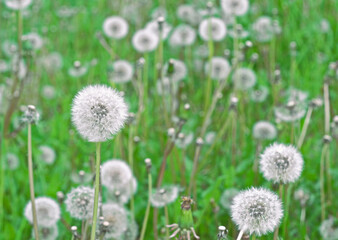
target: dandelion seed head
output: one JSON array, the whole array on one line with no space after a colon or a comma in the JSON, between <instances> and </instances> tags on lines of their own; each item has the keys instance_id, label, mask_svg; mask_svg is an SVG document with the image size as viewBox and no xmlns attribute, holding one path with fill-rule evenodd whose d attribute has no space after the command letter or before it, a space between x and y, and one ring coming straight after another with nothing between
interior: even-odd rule
<instances>
[{"instance_id":1,"label":"dandelion seed head","mask_svg":"<svg viewBox=\"0 0 338 240\"><path fill-rule=\"evenodd\" d=\"M275 33L275 29L273 25L273 23L270 17L264 16L260 17L253 23L253 29L254 35L257 41L262 42L266 42L270 41L273 37Z\"/></svg>"},{"instance_id":2,"label":"dandelion seed head","mask_svg":"<svg viewBox=\"0 0 338 240\"><path fill-rule=\"evenodd\" d=\"M86 74L88 70L88 66L82 65L80 61L75 61L72 67L68 69L68 73L71 77L78 78L84 76Z\"/></svg>"},{"instance_id":3,"label":"dandelion seed head","mask_svg":"<svg viewBox=\"0 0 338 240\"><path fill-rule=\"evenodd\" d=\"M127 203L131 196L136 193L137 187L137 181L135 177L132 177L132 179L124 185L122 186L116 187L113 189L109 188L109 199L114 202L121 204L123 204Z\"/></svg>"},{"instance_id":4,"label":"dandelion seed head","mask_svg":"<svg viewBox=\"0 0 338 240\"><path fill-rule=\"evenodd\" d=\"M29 42L32 48L32 49L37 50L41 49L44 43L43 39L42 38L39 34L35 33L28 33L30 34L26 34L22 36L22 40L27 41Z\"/></svg>"},{"instance_id":5,"label":"dandelion seed head","mask_svg":"<svg viewBox=\"0 0 338 240\"><path fill-rule=\"evenodd\" d=\"M174 47L179 46L177 47L189 46L193 44L195 42L196 38L196 32L193 28L188 25L183 24L176 27L173 31L169 39L169 42L172 47Z\"/></svg>"},{"instance_id":6,"label":"dandelion seed head","mask_svg":"<svg viewBox=\"0 0 338 240\"><path fill-rule=\"evenodd\" d=\"M129 26L126 20L121 17L117 16L112 16L107 18L106 18L103 24L103 31L105 34L107 36L111 38L117 39L121 39L125 37L128 33Z\"/></svg>"},{"instance_id":7,"label":"dandelion seed head","mask_svg":"<svg viewBox=\"0 0 338 240\"><path fill-rule=\"evenodd\" d=\"M31 105L27 105L29 106L24 106L22 110L23 110L23 114L20 120L23 123L31 124L35 124L39 121L40 117L40 115L38 111L36 110L35 106Z\"/></svg>"},{"instance_id":8,"label":"dandelion seed head","mask_svg":"<svg viewBox=\"0 0 338 240\"><path fill-rule=\"evenodd\" d=\"M139 30L134 34L132 39L132 43L134 47L137 51L142 53L147 52L149 52L155 50L159 42L159 37L153 32L148 29L142 29L140 30Z\"/></svg>"},{"instance_id":9,"label":"dandelion seed head","mask_svg":"<svg viewBox=\"0 0 338 240\"><path fill-rule=\"evenodd\" d=\"M232 204L233 200L233 199L239 192L239 190L234 188L229 188L231 189L226 189L222 194L220 199L220 203L222 207L229 210Z\"/></svg>"},{"instance_id":10,"label":"dandelion seed head","mask_svg":"<svg viewBox=\"0 0 338 240\"><path fill-rule=\"evenodd\" d=\"M14 170L18 168L19 164L19 159L17 155L13 153L7 153L5 157L6 162L5 163L5 168L10 170Z\"/></svg>"},{"instance_id":11,"label":"dandelion seed head","mask_svg":"<svg viewBox=\"0 0 338 240\"><path fill-rule=\"evenodd\" d=\"M187 68L184 62L174 59L170 59L169 63L166 63L163 69L163 74L169 77L172 81L176 82L180 81L186 77L187 75Z\"/></svg>"},{"instance_id":12,"label":"dandelion seed head","mask_svg":"<svg viewBox=\"0 0 338 240\"><path fill-rule=\"evenodd\" d=\"M72 217L78 219L82 220L89 219L91 218L93 214L94 200L94 189L88 187L82 186L70 190L72 191L68 193L66 197L65 203L67 211L69 212Z\"/></svg>"},{"instance_id":13,"label":"dandelion seed head","mask_svg":"<svg viewBox=\"0 0 338 240\"><path fill-rule=\"evenodd\" d=\"M229 62L225 58L219 57L213 57L211 60L211 78L217 80L225 80L228 76L231 70L231 68ZM210 70L210 62L207 62L205 65L205 72L208 74Z\"/></svg>"},{"instance_id":14,"label":"dandelion seed head","mask_svg":"<svg viewBox=\"0 0 338 240\"><path fill-rule=\"evenodd\" d=\"M106 162L102 165L101 172L102 184L110 190L113 191L116 189L120 189L126 186L126 184L129 184L132 179L132 172L130 168L124 161L116 159L111 159Z\"/></svg>"},{"instance_id":15,"label":"dandelion seed head","mask_svg":"<svg viewBox=\"0 0 338 240\"><path fill-rule=\"evenodd\" d=\"M127 230L122 233L119 237L118 240L136 240L138 233L138 226L135 220L130 217L129 218L128 224L127 226Z\"/></svg>"},{"instance_id":16,"label":"dandelion seed head","mask_svg":"<svg viewBox=\"0 0 338 240\"><path fill-rule=\"evenodd\" d=\"M300 177L303 167L303 160L302 156L294 146L275 143L270 146L266 148L260 158L260 169L264 176L267 180L271 180L276 183L285 183L283 184L294 182Z\"/></svg>"},{"instance_id":17,"label":"dandelion seed head","mask_svg":"<svg viewBox=\"0 0 338 240\"><path fill-rule=\"evenodd\" d=\"M200 37L205 41L208 41L209 39L209 34L213 41L219 41L223 40L226 35L226 26L222 20L218 18L212 17L208 19L204 19L200 24L199 27L199 33ZM210 31L210 35L209 33Z\"/></svg>"},{"instance_id":18,"label":"dandelion seed head","mask_svg":"<svg viewBox=\"0 0 338 240\"><path fill-rule=\"evenodd\" d=\"M131 81L132 77L133 77L134 71L133 67L128 61L122 60L118 60L108 65L108 76L109 80L115 83L125 83Z\"/></svg>"},{"instance_id":19,"label":"dandelion seed head","mask_svg":"<svg viewBox=\"0 0 338 240\"><path fill-rule=\"evenodd\" d=\"M233 78L234 85L236 89L243 90L247 90L253 87L256 83L256 77L255 72L248 68L238 68L234 73L232 78Z\"/></svg>"},{"instance_id":20,"label":"dandelion seed head","mask_svg":"<svg viewBox=\"0 0 338 240\"><path fill-rule=\"evenodd\" d=\"M128 107L118 92L111 88L103 85L90 85L81 90L75 97L73 100L72 109L72 121L76 128L83 138L91 142L103 142L110 139L123 127L128 115Z\"/></svg>"},{"instance_id":21,"label":"dandelion seed head","mask_svg":"<svg viewBox=\"0 0 338 240\"><path fill-rule=\"evenodd\" d=\"M247 0L221 0L221 6L223 11L227 13L232 15L241 16L245 14L248 10L249 8L249 1Z\"/></svg>"},{"instance_id":22,"label":"dandelion seed head","mask_svg":"<svg viewBox=\"0 0 338 240\"><path fill-rule=\"evenodd\" d=\"M168 39L167 38L172 28L172 26L166 22L165 21L161 21L159 22L160 19L164 20L162 16L155 20L154 20L148 23L145 28L146 29L150 30L154 34L157 36L161 36L162 40Z\"/></svg>"},{"instance_id":23,"label":"dandelion seed head","mask_svg":"<svg viewBox=\"0 0 338 240\"><path fill-rule=\"evenodd\" d=\"M323 239L326 240L336 240L338 237L338 228L337 226L338 222L336 218L332 217L330 217L322 222L319 228L320 233Z\"/></svg>"},{"instance_id":24,"label":"dandelion seed head","mask_svg":"<svg viewBox=\"0 0 338 240\"><path fill-rule=\"evenodd\" d=\"M106 239L116 238L118 237L126 231L128 227L128 221L127 214L124 208L117 204L113 203L102 204L102 211L103 219L109 223L105 236Z\"/></svg>"},{"instance_id":25,"label":"dandelion seed head","mask_svg":"<svg viewBox=\"0 0 338 240\"><path fill-rule=\"evenodd\" d=\"M181 133L178 134L178 138L175 141L176 146L179 148L186 148L187 146L191 144L194 138L194 136L193 132L191 132L187 134Z\"/></svg>"},{"instance_id":26,"label":"dandelion seed head","mask_svg":"<svg viewBox=\"0 0 338 240\"><path fill-rule=\"evenodd\" d=\"M260 86L256 89L252 89L250 92L250 97L253 102L264 102L266 100L269 93L269 91L267 87L264 86Z\"/></svg>"},{"instance_id":27,"label":"dandelion seed head","mask_svg":"<svg viewBox=\"0 0 338 240\"><path fill-rule=\"evenodd\" d=\"M302 118L303 118L306 113L305 103L290 101L285 105L275 107L274 111L276 118L277 118L282 121L287 122L293 122Z\"/></svg>"},{"instance_id":28,"label":"dandelion seed head","mask_svg":"<svg viewBox=\"0 0 338 240\"><path fill-rule=\"evenodd\" d=\"M165 186L158 189L153 192L150 199L152 206L158 208L163 207L168 204L173 202L177 199L179 191L179 189L177 186L173 185L167 185L169 186Z\"/></svg>"},{"instance_id":29,"label":"dandelion seed head","mask_svg":"<svg viewBox=\"0 0 338 240\"><path fill-rule=\"evenodd\" d=\"M56 224L56 223L60 218L60 208L57 202L50 198L46 197L40 197L35 199L36 211L38 225L42 227L50 227ZM27 220L32 224L33 224L33 220L32 207L31 200L26 206L24 212L24 214Z\"/></svg>"},{"instance_id":30,"label":"dandelion seed head","mask_svg":"<svg viewBox=\"0 0 338 240\"><path fill-rule=\"evenodd\" d=\"M274 230L278 226L283 215L282 206L281 202L276 194L268 190L261 188L256 188L252 188L241 192L233 198L233 203L231 206L231 215L233 220L236 224L240 230L242 230L251 234L254 233L259 236L263 235Z\"/></svg>"},{"instance_id":31,"label":"dandelion seed head","mask_svg":"<svg viewBox=\"0 0 338 240\"><path fill-rule=\"evenodd\" d=\"M303 189L299 189L294 192L294 199L300 201L300 203L302 207L305 207L307 202L310 198L309 194L305 191Z\"/></svg>"},{"instance_id":32,"label":"dandelion seed head","mask_svg":"<svg viewBox=\"0 0 338 240\"><path fill-rule=\"evenodd\" d=\"M39 147L39 149L41 153L40 158L41 156L41 158L45 163L50 164L54 163L56 156L54 149L46 145L43 145Z\"/></svg>"},{"instance_id":33,"label":"dandelion seed head","mask_svg":"<svg viewBox=\"0 0 338 240\"><path fill-rule=\"evenodd\" d=\"M33 0L5 0L5 4L9 9L16 10L22 10L26 8L30 5L31 5L32 1Z\"/></svg>"},{"instance_id":34,"label":"dandelion seed head","mask_svg":"<svg viewBox=\"0 0 338 240\"><path fill-rule=\"evenodd\" d=\"M254 138L262 140L271 140L277 137L277 130L275 126L271 123L266 121L260 121L256 123L255 124L253 128L253 134Z\"/></svg>"},{"instance_id":35,"label":"dandelion seed head","mask_svg":"<svg viewBox=\"0 0 338 240\"><path fill-rule=\"evenodd\" d=\"M58 230L57 225L54 225L50 227L44 227L38 226L38 230L39 238L43 240L56 240L58 236ZM32 232L32 237L35 238L35 234L33 229Z\"/></svg>"},{"instance_id":36,"label":"dandelion seed head","mask_svg":"<svg viewBox=\"0 0 338 240\"><path fill-rule=\"evenodd\" d=\"M200 22L201 18L197 11L196 10L192 5L184 4L185 5L181 5L177 8L177 12L176 13L178 18L185 22L194 26L195 26Z\"/></svg>"}]
</instances>

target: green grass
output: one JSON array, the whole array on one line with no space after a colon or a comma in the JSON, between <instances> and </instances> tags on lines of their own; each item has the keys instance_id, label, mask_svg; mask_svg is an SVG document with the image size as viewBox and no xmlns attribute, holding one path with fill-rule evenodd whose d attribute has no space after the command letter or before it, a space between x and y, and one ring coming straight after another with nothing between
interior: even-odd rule
<instances>
[{"instance_id":1,"label":"green grass","mask_svg":"<svg viewBox=\"0 0 338 240\"><path fill-rule=\"evenodd\" d=\"M71 124L70 111L73 97L83 87L89 84L110 84L107 78L106 67L111 58L95 37L95 33L102 30L103 21L107 16L120 14L120 7L112 7L114 1L39 1L39 9L23 19L23 33L37 32L47 41L42 49L34 53L29 66L32 78L25 86L19 105L35 104L42 116L41 121L32 127L33 157L36 196L47 196L56 199L56 191L69 192L75 185L70 178L72 172L81 170L90 171L90 160L95 158L95 145L82 139ZM278 10L277 18L282 28L282 34L275 39L276 59L282 74L281 89L289 89L291 62L289 46L291 41L297 42L297 50L294 87L309 93L309 99L323 95L323 82L329 63L338 60L337 40L338 28L337 20L338 3L332 0L286 1L252 1L260 7L256 13L251 12L237 19L247 30L258 16L264 15L271 16L274 8ZM252 136L252 125L259 120L275 121L271 92L264 103L252 103L244 92L240 98L236 145L236 166L231 165L232 132L228 130L216 144L210 155L205 159L210 145L203 145L200 160L206 163L196 174L197 195L194 214L196 232L203 239L216 239L218 225L225 225L232 237L237 236L237 230L227 211L221 208L215 213L209 200L214 199L217 205L222 192L227 188L246 189L254 184L254 173L252 169L257 143ZM2 201L0 239L30 239L32 227L23 215L24 208L30 199L27 163L27 127L14 138L1 138L1 187L0 197ZM135 133L142 141L134 146L134 174L138 181L138 190L135 196L135 214L140 230L147 203L147 175L144 159L151 158L153 163L152 174L155 184L168 137L163 115L161 97L156 94L156 82L154 78L155 52L151 52L149 67L149 92L141 123ZM314 111L304 144L301 150L306 164L300 179L292 185L292 190L304 187L311 195L307 206L306 231L299 224L301 208L291 195L287 228L289 239L304 239L306 233L310 239L320 239L319 228L321 221L319 171L324 129L324 107ZM203 73L194 71L192 57L184 59L189 69L189 76L183 81L182 94L185 98L180 107L180 116L188 120L181 130L185 133L194 132L194 138L198 137L204 116L204 100L207 76ZM192 143L185 149L174 148L169 157L163 184L179 184L184 177L189 184L196 144ZM133 63L143 56L132 49L131 40L134 31L144 26L151 18L150 11L160 5L159 1L147 1L139 11L143 21L130 25L128 36L115 44L116 55ZM207 131L219 131L229 115L228 107L232 87L230 83L223 91L223 98L219 100ZM102 144L102 162L112 158L122 158L118 138L122 139L124 153L128 153L128 138L131 128L128 124L115 139ZM7 9L3 3L0 8L0 39L16 42L17 36L15 12ZM270 59L263 60L262 50L270 44L260 44L250 37L254 45L247 53L248 57L256 51L261 56L253 68L257 75L258 84L270 87L266 65ZM63 68L53 74L49 74L38 66L37 59L45 54L55 50L63 55ZM66 73L76 59L84 63L97 58L98 64L90 68L86 75L77 80ZM130 83L123 85L114 84L117 89L124 91L131 112L137 112L138 100L137 90ZM47 165L39 159L39 145L49 145L55 149L57 157L54 165ZM337 143L334 139L331 144L331 162L332 188L338 190ZM166 1L167 21L175 27L181 22L176 16L176 9L184 1ZM20 159L19 168L14 171L4 169L4 156L9 152L17 154ZM330 86L331 118L337 114L338 84L335 78ZM290 143L291 124L282 123L277 125L279 131L277 142ZM55 12L63 5L76 7L79 13L67 19L60 19ZM170 48L167 40L164 44L164 62L171 58L183 58L183 50ZM233 46L233 41L228 35L225 40L214 45L214 55L222 56L224 50ZM57 96L51 100L44 99L41 94L43 85L54 85ZM170 223L178 222L178 201L168 206ZM318 24L323 17L331 23L331 31L324 34L319 31ZM151 210L145 239L153 239L153 208ZM259 174L257 186L263 186L277 192L277 188ZM59 221L59 239L71 239L71 235ZM327 215L337 216L337 201L333 201L327 209ZM70 218L62 205L62 215L72 225L80 226L81 222ZM159 209L158 231L164 227L165 221L163 209ZM14 130L14 122L21 114L18 108L12 118L10 130ZM185 156L186 170L182 177L179 164ZM300 134L303 119L296 123L296 139ZM4 83L11 73L0 74L0 82ZM318 53L325 54L325 59L321 64L317 60ZM199 38L191 49L195 49L204 42ZM184 103L189 103L192 109L187 112L183 109ZM0 127L2 134L4 114L0 114ZM0 59L10 60L1 51ZM259 239L272 239L272 233ZM204 7L204 1L197 1L197 6ZM241 65L249 66L248 58ZM213 92L218 85L213 80ZM271 143L263 142L263 149ZM6 112L1 105L1 112ZM281 97L281 103L286 101Z\"/></svg>"}]
</instances>

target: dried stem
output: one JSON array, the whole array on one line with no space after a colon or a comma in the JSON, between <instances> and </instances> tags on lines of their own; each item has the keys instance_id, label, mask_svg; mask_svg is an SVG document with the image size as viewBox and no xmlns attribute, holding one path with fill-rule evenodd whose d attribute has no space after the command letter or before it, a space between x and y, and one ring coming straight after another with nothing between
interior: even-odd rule
<instances>
[{"instance_id":1,"label":"dried stem","mask_svg":"<svg viewBox=\"0 0 338 240\"><path fill-rule=\"evenodd\" d=\"M152 192L152 180L151 171L148 171L148 201L145 215L143 221L142 229L141 231L140 240L143 240L144 238L147 225L149 215L150 211L150 200Z\"/></svg>"},{"instance_id":2,"label":"dried stem","mask_svg":"<svg viewBox=\"0 0 338 240\"><path fill-rule=\"evenodd\" d=\"M197 147L196 147L194 156L193 165L192 171L189 184L188 192L188 196L190 196L191 195L191 191L194 183L195 183L195 177L197 169L199 157L200 155L202 144L197 144ZM196 199L195 197L194 195L194 199Z\"/></svg>"},{"instance_id":3,"label":"dried stem","mask_svg":"<svg viewBox=\"0 0 338 240\"><path fill-rule=\"evenodd\" d=\"M304 123L299 140L298 139L297 148L300 149L302 147L307 131L310 121L313 109L314 108L310 105L308 110L306 116Z\"/></svg>"}]
</instances>

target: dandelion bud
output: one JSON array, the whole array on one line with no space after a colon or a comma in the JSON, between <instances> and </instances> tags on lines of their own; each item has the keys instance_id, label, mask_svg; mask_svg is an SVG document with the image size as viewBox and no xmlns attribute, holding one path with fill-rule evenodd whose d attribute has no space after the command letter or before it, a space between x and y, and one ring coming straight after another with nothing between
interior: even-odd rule
<instances>
[{"instance_id":1,"label":"dandelion bud","mask_svg":"<svg viewBox=\"0 0 338 240\"><path fill-rule=\"evenodd\" d=\"M206 6L209 13L211 13L212 12L213 4L210 0L209 2L207 2Z\"/></svg>"},{"instance_id":2,"label":"dandelion bud","mask_svg":"<svg viewBox=\"0 0 338 240\"><path fill-rule=\"evenodd\" d=\"M218 238L218 240L225 239L226 239L228 232L228 231L225 226L219 226L218 229L219 231L217 236Z\"/></svg>"},{"instance_id":3,"label":"dandelion bud","mask_svg":"<svg viewBox=\"0 0 338 240\"><path fill-rule=\"evenodd\" d=\"M253 53L250 58L250 61L253 63L257 62L259 58L259 57L258 53Z\"/></svg>"},{"instance_id":4,"label":"dandelion bud","mask_svg":"<svg viewBox=\"0 0 338 240\"><path fill-rule=\"evenodd\" d=\"M178 135L178 139L184 139L185 138L185 134L183 133L179 133Z\"/></svg>"},{"instance_id":5,"label":"dandelion bud","mask_svg":"<svg viewBox=\"0 0 338 240\"><path fill-rule=\"evenodd\" d=\"M135 143L139 143L141 139L140 138L139 136L135 136L133 139L133 140Z\"/></svg>"},{"instance_id":6,"label":"dandelion bud","mask_svg":"<svg viewBox=\"0 0 338 240\"><path fill-rule=\"evenodd\" d=\"M145 161L146 167L148 171L149 173L150 171L152 166L151 159L150 158L146 158Z\"/></svg>"},{"instance_id":7,"label":"dandelion bud","mask_svg":"<svg viewBox=\"0 0 338 240\"><path fill-rule=\"evenodd\" d=\"M230 58L231 52L229 49L225 49L227 50L224 50L224 54L225 58L227 58L228 60L229 56Z\"/></svg>"},{"instance_id":8,"label":"dandelion bud","mask_svg":"<svg viewBox=\"0 0 338 240\"><path fill-rule=\"evenodd\" d=\"M72 226L71 229L73 235L75 236L79 235L77 233L77 226Z\"/></svg>"},{"instance_id":9,"label":"dandelion bud","mask_svg":"<svg viewBox=\"0 0 338 240\"><path fill-rule=\"evenodd\" d=\"M60 191L58 191L57 194L57 199L60 205L61 204L62 204L64 200L64 193Z\"/></svg>"},{"instance_id":10,"label":"dandelion bud","mask_svg":"<svg viewBox=\"0 0 338 240\"><path fill-rule=\"evenodd\" d=\"M160 32L163 28L163 25L165 21L165 18L162 16L158 17L157 20L158 25Z\"/></svg>"},{"instance_id":11,"label":"dandelion bud","mask_svg":"<svg viewBox=\"0 0 338 240\"><path fill-rule=\"evenodd\" d=\"M323 139L324 144L329 144L332 140L331 136L327 135L326 134L323 138Z\"/></svg>"},{"instance_id":12,"label":"dandelion bud","mask_svg":"<svg viewBox=\"0 0 338 240\"><path fill-rule=\"evenodd\" d=\"M238 102L238 98L236 97L231 97L230 101L230 105L229 109L231 110L235 110L237 108Z\"/></svg>"},{"instance_id":13,"label":"dandelion bud","mask_svg":"<svg viewBox=\"0 0 338 240\"><path fill-rule=\"evenodd\" d=\"M323 104L323 100L320 98L316 98L312 100L311 99L310 105L312 108L316 108L322 106Z\"/></svg>"},{"instance_id":14,"label":"dandelion bud","mask_svg":"<svg viewBox=\"0 0 338 240\"><path fill-rule=\"evenodd\" d=\"M251 41L247 40L245 43L245 45L248 49L249 48L253 47L253 43Z\"/></svg>"},{"instance_id":15,"label":"dandelion bud","mask_svg":"<svg viewBox=\"0 0 338 240\"><path fill-rule=\"evenodd\" d=\"M335 117L334 115L333 121L337 126L338 124L338 115L336 115Z\"/></svg>"},{"instance_id":16,"label":"dandelion bud","mask_svg":"<svg viewBox=\"0 0 338 240\"><path fill-rule=\"evenodd\" d=\"M131 112L127 114L129 115L128 116L127 123L130 124L134 123L134 122L136 118L135 114Z\"/></svg>"},{"instance_id":17,"label":"dandelion bud","mask_svg":"<svg viewBox=\"0 0 338 240\"><path fill-rule=\"evenodd\" d=\"M175 135L175 129L173 128L169 128L167 132L168 136L170 137L174 137Z\"/></svg>"}]
</instances>

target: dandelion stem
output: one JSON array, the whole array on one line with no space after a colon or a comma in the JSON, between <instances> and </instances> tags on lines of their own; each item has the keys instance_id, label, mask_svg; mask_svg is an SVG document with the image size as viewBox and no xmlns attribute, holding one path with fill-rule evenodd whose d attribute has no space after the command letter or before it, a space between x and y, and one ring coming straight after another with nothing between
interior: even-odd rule
<instances>
[{"instance_id":1,"label":"dandelion stem","mask_svg":"<svg viewBox=\"0 0 338 240\"><path fill-rule=\"evenodd\" d=\"M253 234L251 239L254 240L256 240L256 236L257 235Z\"/></svg>"},{"instance_id":2,"label":"dandelion stem","mask_svg":"<svg viewBox=\"0 0 338 240\"><path fill-rule=\"evenodd\" d=\"M35 238L37 240L39 240L38 225L36 211L35 199L34 184L33 168L32 157L32 148L31 127L31 123L29 123L28 126L28 162L29 178L30 194L32 209L33 222Z\"/></svg>"},{"instance_id":3,"label":"dandelion stem","mask_svg":"<svg viewBox=\"0 0 338 240\"><path fill-rule=\"evenodd\" d=\"M329 90L329 84L330 83L326 82L324 84L324 101L325 119L325 134L329 134L330 130L330 107Z\"/></svg>"},{"instance_id":4,"label":"dandelion stem","mask_svg":"<svg viewBox=\"0 0 338 240\"><path fill-rule=\"evenodd\" d=\"M134 151L133 144L134 126L131 126L130 128L128 142L128 159L130 167L133 173L133 153ZM132 218L133 220L134 218L134 197L132 193L131 195L130 203L130 207ZM130 192L133 192L133 185L131 180L130 185Z\"/></svg>"},{"instance_id":5,"label":"dandelion stem","mask_svg":"<svg viewBox=\"0 0 338 240\"><path fill-rule=\"evenodd\" d=\"M302 147L306 134L310 121L313 109L312 105L311 107L310 105L309 108L307 112L303 127L301 133L300 137L297 144L297 148L300 149Z\"/></svg>"},{"instance_id":6,"label":"dandelion stem","mask_svg":"<svg viewBox=\"0 0 338 240\"><path fill-rule=\"evenodd\" d=\"M321 202L321 220L324 221L325 219L325 207L326 209L325 202L325 180L324 178L325 158L328 147L328 146L325 142L322 151L320 162L320 184Z\"/></svg>"},{"instance_id":7,"label":"dandelion stem","mask_svg":"<svg viewBox=\"0 0 338 240\"><path fill-rule=\"evenodd\" d=\"M239 234L236 240L241 240L242 237L244 233L244 229L242 229L239 233Z\"/></svg>"},{"instance_id":8,"label":"dandelion stem","mask_svg":"<svg viewBox=\"0 0 338 240\"><path fill-rule=\"evenodd\" d=\"M288 231L287 227L288 221L289 211L289 207L292 189L292 185L290 184L288 185L283 185L284 189L284 200L285 208L284 212L283 227L283 238L284 240L288 239Z\"/></svg>"},{"instance_id":9,"label":"dandelion stem","mask_svg":"<svg viewBox=\"0 0 338 240\"><path fill-rule=\"evenodd\" d=\"M208 34L209 40L208 40L209 58L209 66L207 79L207 83L205 101L205 107L204 105L205 112L208 108L209 104L209 100L212 89L211 73L212 69L212 60L214 49L212 36L211 31L211 18L209 18L208 23Z\"/></svg>"},{"instance_id":10,"label":"dandelion stem","mask_svg":"<svg viewBox=\"0 0 338 240\"><path fill-rule=\"evenodd\" d=\"M169 224L169 219L168 208L166 204L164 207L165 215L165 219L167 227ZM166 228L166 240L170 239L169 238L169 228Z\"/></svg>"},{"instance_id":11,"label":"dandelion stem","mask_svg":"<svg viewBox=\"0 0 338 240\"><path fill-rule=\"evenodd\" d=\"M283 200L283 184L279 184L279 197L282 202ZM279 227L280 226L277 226L274 232L274 235L273 240L277 240L278 239Z\"/></svg>"},{"instance_id":12,"label":"dandelion stem","mask_svg":"<svg viewBox=\"0 0 338 240\"><path fill-rule=\"evenodd\" d=\"M195 153L193 162L193 166L191 175L189 185L188 192L188 196L190 196L193 185L196 185L195 178L196 173L198 165L198 162L201 150L202 144L197 144L197 146L195 150ZM194 199L196 199L195 197L194 195Z\"/></svg>"},{"instance_id":13,"label":"dandelion stem","mask_svg":"<svg viewBox=\"0 0 338 240\"><path fill-rule=\"evenodd\" d=\"M143 221L142 229L141 231L140 240L143 240L144 238L147 225L149 215L150 211L150 200L152 192L152 180L151 171L148 171L148 201L145 215Z\"/></svg>"},{"instance_id":14,"label":"dandelion stem","mask_svg":"<svg viewBox=\"0 0 338 240\"><path fill-rule=\"evenodd\" d=\"M95 187L94 206L93 217L91 235L91 240L95 240L96 229L97 221L98 204L99 198L99 189L100 183L99 185L100 179L100 158L101 142L97 142L96 145L96 168L95 183Z\"/></svg>"}]
</instances>

